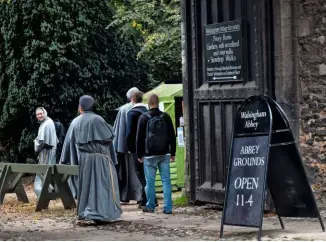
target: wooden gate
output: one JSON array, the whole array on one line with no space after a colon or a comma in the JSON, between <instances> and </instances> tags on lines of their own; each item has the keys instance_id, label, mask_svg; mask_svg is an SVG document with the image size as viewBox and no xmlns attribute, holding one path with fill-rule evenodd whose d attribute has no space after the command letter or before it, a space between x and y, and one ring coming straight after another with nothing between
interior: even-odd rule
<instances>
[{"instance_id":1,"label":"wooden gate","mask_svg":"<svg viewBox=\"0 0 326 242\"><path fill-rule=\"evenodd\" d=\"M273 71L273 25L272 0L183 0L182 4L183 28L185 35L183 46L184 56L183 67L184 101L188 127L187 136L188 154L187 158L190 164L190 182L191 200L217 203L221 204L224 199L224 189L226 181L233 119L239 104L250 95L263 94L274 97ZM243 47L246 54L243 62L247 77L240 82L232 80L221 83L208 83L206 79L205 46L205 31L204 26L215 23L227 22L234 20L242 20L246 43Z\"/></svg>"}]
</instances>

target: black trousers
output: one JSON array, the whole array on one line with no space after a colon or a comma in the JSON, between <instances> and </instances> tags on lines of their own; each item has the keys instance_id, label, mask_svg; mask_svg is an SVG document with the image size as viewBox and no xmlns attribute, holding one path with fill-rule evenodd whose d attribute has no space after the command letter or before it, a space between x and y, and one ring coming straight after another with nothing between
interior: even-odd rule
<instances>
[{"instance_id":1,"label":"black trousers","mask_svg":"<svg viewBox=\"0 0 326 242\"><path fill-rule=\"evenodd\" d=\"M133 157L135 162L135 166L136 174L143 188L142 189L142 200L140 205L142 206L146 206L147 200L145 189L146 185L145 173L144 172L144 164L139 162L136 154L133 154ZM157 205L157 199L155 196L155 202Z\"/></svg>"},{"instance_id":2,"label":"black trousers","mask_svg":"<svg viewBox=\"0 0 326 242\"><path fill-rule=\"evenodd\" d=\"M119 187L120 198L121 202L129 202L128 194L127 181L128 177L127 176L127 168L125 159L125 155L126 154L117 152L117 156L118 164L116 167L118 179Z\"/></svg>"}]
</instances>

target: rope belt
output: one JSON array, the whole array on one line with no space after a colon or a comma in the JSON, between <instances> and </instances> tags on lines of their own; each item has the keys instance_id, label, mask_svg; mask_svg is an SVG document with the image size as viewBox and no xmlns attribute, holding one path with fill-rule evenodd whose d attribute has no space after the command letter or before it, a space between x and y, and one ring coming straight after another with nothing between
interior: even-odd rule
<instances>
[{"instance_id":1,"label":"rope belt","mask_svg":"<svg viewBox=\"0 0 326 242\"><path fill-rule=\"evenodd\" d=\"M114 185L112 167L111 161L112 161L110 156L109 155L105 155L100 153L92 153L95 154L100 155L105 157L107 158L109 162L110 178L111 185L112 189L113 197L115 207L115 211L118 207L119 208L121 209L120 202L117 202L116 194Z\"/></svg>"}]
</instances>

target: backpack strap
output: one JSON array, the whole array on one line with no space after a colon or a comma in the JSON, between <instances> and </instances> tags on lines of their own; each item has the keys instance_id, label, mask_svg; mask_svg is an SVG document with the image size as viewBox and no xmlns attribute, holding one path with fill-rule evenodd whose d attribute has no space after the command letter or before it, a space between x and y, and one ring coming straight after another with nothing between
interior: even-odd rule
<instances>
[{"instance_id":1,"label":"backpack strap","mask_svg":"<svg viewBox=\"0 0 326 242\"><path fill-rule=\"evenodd\" d=\"M164 118L165 114L166 113L162 112L160 113L162 114L158 115L160 118ZM151 116L148 112L144 114L150 119L154 116Z\"/></svg>"},{"instance_id":2,"label":"backpack strap","mask_svg":"<svg viewBox=\"0 0 326 242\"><path fill-rule=\"evenodd\" d=\"M145 111L141 109L140 109L137 107L136 107L131 110L129 111L134 111L139 113L142 114L148 111Z\"/></svg>"}]
</instances>

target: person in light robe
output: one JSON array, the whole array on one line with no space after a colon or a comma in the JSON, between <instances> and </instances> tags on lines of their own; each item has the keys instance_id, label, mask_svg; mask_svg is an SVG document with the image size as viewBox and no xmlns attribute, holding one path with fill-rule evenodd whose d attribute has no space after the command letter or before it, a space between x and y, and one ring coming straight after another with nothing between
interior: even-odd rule
<instances>
[{"instance_id":1,"label":"person in light robe","mask_svg":"<svg viewBox=\"0 0 326 242\"><path fill-rule=\"evenodd\" d=\"M40 125L36 139L34 141L34 148L37 155L38 164L48 164L52 165L56 164L56 152L58 141L56 134L55 126L53 120L47 115L47 111L42 107L36 108L36 117ZM36 174L34 185L34 191L39 198L42 189L43 183L40 177ZM50 184L49 188L49 192L54 189Z\"/></svg>"},{"instance_id":2,"label":"person in light robe","mask_svg":"<svg viewBox=\"0 0 326 242\"><path fill-rule=\"evenodd\" d=\"M118 162L117 169L119 182L119 186L121 202L128 203L132 200L136 201L140 204L142 200L142 186L137 176L134 161L132 154L128 151L126 139L127 125L127 115L128 111L132 108L134 104L131 100L134 93L139 92L138 88L133 87L126 94L128 102L120 108L118 113L113 127L115 135L113 142L115 150L117 153Z\"/></svg>"}]
</instances>

